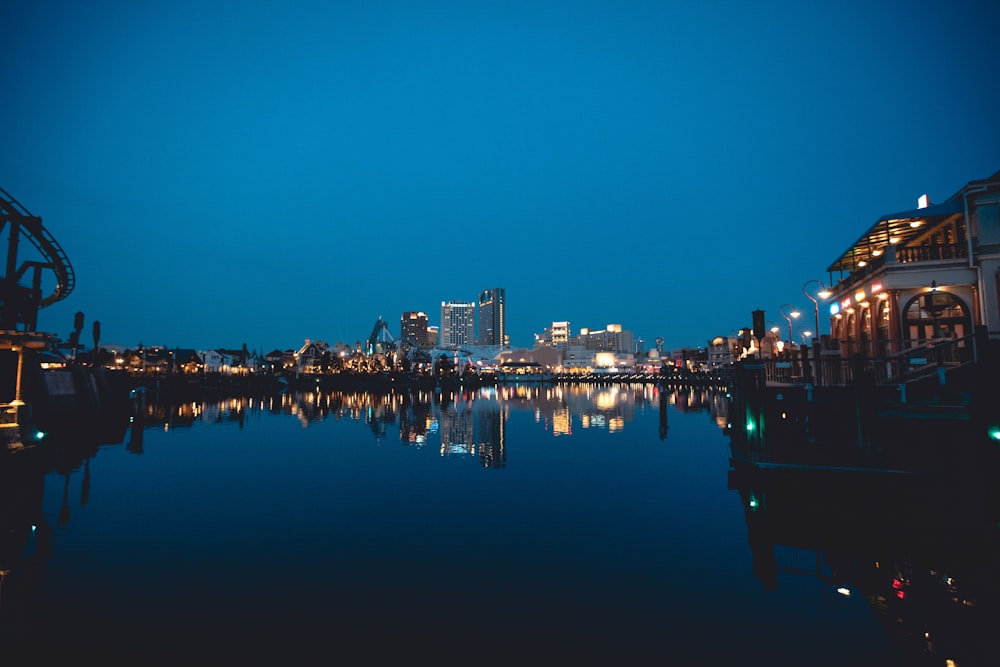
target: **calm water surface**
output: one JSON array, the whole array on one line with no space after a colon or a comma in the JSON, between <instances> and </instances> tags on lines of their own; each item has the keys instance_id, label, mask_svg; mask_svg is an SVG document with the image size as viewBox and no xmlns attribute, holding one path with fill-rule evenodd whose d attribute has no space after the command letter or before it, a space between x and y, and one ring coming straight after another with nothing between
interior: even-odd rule
<instances>
[{"instance_id":1,"label":"calm water surface","mask_svg":"<svg viewBox=\"0 0 1000 667\"><path fill-rule=\"evenodd\" d=\"M167 405L153 404L110 445L51 444L59 457L41 473L6 474L6 573L0 595L3 648L38 656L113 657L135 664L386 662L486 662L632 664L943 665L995 664L989 637L997 570L995 518L984 507L944 506L964 516L958 531L952 514L928 518L939 504L935 488L859 498L842 484L829 489L815 480L746 479L731 471L726 394L698 390L668 391L639 385L590 387L513 387L453 395L304 394Z\"/></svg>"}]
</instances>

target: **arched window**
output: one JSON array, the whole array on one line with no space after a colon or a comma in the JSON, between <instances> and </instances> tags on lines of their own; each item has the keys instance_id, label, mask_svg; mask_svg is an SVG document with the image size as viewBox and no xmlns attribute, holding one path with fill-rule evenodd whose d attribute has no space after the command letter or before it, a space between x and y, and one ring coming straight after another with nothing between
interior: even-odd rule
<instances>
[{"instance_id":1,"label":"arched window","mask_svg":"<svg viewBox=\"0 0 1000 667\"><path fill-rule=\"evenodd\" d=\"M922 344L933 340L945 338L961 338L972 332L972 327L968 309L962 300L949 292L933 291L915 296L907 305L905 310L904 333L910 346Z\"/></svg>"}]
</instances>

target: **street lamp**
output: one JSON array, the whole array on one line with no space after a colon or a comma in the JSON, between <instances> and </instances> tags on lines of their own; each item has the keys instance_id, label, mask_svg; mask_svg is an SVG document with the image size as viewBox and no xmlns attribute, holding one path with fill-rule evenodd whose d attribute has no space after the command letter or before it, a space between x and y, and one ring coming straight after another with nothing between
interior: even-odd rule
<instances>
[{"instance_id":1,"label":"street lamp","mask_svg":"<svg viewBox=\"0 0 1000 667\"><path fill-rule=\"evenodd\" d=\"M818 337L820 335L819 314L819 308L818 299L812 295L807 291L807 287L812 283L816 283L820 288L816 295L820 298L825 300L831 296L831 292L820 280L808 280L803 287L803 292L806 297L813 301L815 310L815 332Z\"/></svg>"},{"instance_id":2,"label":"street lamp","mask_svg":"<svg viewBox=\"0 0 1000 667\"><path fill-rule=\"evenodd\" d=\"M812 337L813 332L806 330L800 330L799 334L802 340L803 345L805 345L807 341Z\"/></svg>"},{"instance_id":3,"label":"street lamp","mask_svg":"<svg viewBox=\"0 0 1000 667\"><path fill-rule=\"evenodd\" d=\"M788 324L788 342L790 350L794 346L793 323L793 319L799 317L801 313L796 308L790 304L783 304L779 310L781 316L787 320ZM790 308L792 310L786 313L786 308Z\"/></svg>"}]
</instances>

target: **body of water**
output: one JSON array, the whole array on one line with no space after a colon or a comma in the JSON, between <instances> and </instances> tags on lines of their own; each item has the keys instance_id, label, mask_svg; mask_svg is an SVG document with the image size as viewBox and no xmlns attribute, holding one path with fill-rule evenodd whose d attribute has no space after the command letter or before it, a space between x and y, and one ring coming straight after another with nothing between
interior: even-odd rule
<instances>
[{"instance_id":1,"label":"body of water","mask_svg":"<svg viewBox=\"0 0 1000 667\"><path fill-rule=\"evenodd\" d=\"M731 464L727 394L700 389L660 391L653 385L555 386L486 388L459 394L306 393L149 406L107 443L58 441L10 456L3 462L0 650L38 657L119 659L127 664L271 663L489 663L751 665L997 665L991 629L996 627L997 516L973 479L961 493L937 481L866 479L735 470Z\"/></svg>"}]
</instances>

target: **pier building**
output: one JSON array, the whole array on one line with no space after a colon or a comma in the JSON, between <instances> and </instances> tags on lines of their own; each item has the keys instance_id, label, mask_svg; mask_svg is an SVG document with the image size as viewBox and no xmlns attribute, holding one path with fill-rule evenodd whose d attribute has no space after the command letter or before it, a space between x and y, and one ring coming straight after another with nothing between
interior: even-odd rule
<instances>
[{"instance_id":1,"label":"pier building","mask_svg":"<svg viewBox=\"0 0 1000 667\"><path fill-rule=\"evenodd\" d=\"M866 356L891 355L946 339L962 339L972 335L976 327L984 327L989 338L1000 339L1000 170L988 178L970 181L942 203L932 204L926 196L920 197L917 207L880 216L826 268L830 278L830 296L825 299L833 345L844 356L859 354Z\"/></svg>"}]
</instances>

